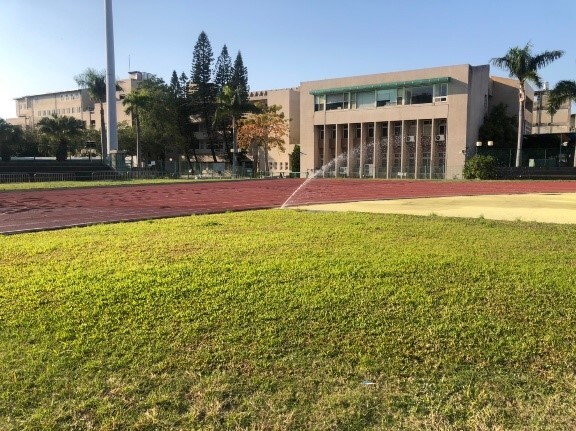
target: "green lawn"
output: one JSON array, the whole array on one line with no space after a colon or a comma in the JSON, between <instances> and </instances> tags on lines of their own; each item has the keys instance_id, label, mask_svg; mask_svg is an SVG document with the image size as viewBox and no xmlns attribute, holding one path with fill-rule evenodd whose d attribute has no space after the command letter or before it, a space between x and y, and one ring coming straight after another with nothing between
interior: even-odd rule
<instances>
[{"instance_id":1,"label":"green lawn","mask_svg":"<svg viewBox=\"0 0 576 431\"><path fill-rule=\"evenodd\" d=\"M182 178L180 179L169 179L160 178L156 179L141 179L119 180L80 181L65 181L43 182L11 183L0 183L0 191L26 190L37 189L51 189L74 188L84 188L92 187L115 186L138 185L166 184L175 183L197 182L218 181L224 181L220 179L212 179L190 180Z\"/></svg>"},{"instance_id":2,"label":"green lawn","mask_svg":"<svg viewBox=\"0 0 576 431\"><path fill-rule=\"evenodd\" d=\"M7 430L434 430L566 430L576 428L576 244L573 226L349 213L311 213L288 210L270 210L107 225L0 238L0 430Z\"/></svg>"}]
</instances>

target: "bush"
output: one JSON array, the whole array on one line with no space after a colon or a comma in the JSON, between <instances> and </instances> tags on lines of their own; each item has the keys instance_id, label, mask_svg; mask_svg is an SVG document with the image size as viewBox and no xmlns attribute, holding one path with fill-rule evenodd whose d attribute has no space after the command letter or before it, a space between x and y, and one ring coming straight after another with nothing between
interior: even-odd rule
<instances>
[{"instance_id":1,"label":"bush","mask_svg":"<svg viewBox=\"0 0 576 431\"><path fill-rule=\"evenodd\" d=\"M464 179L479 179L483 180L496 178L496 160L493 156L480 155L476 155L465 162L463 173Z\"/></svg>"}]
</instances>

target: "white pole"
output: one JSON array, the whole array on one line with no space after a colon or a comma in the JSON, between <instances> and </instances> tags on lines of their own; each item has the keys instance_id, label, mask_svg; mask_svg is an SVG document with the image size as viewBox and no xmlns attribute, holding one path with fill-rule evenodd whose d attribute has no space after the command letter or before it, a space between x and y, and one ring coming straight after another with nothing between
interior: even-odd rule
<instances>
[{"instance_id":1,"label":"white pole","mask_svg":"<svg viewBox=\"0 0 576 431\"><path fill-rule=\"evenodd\" d=\"M116 106L116 86L115 69L114 46L113 25L112 4L112 0L105 0L106 32L106 46L107 68L106 78L107 92L107 121L108 125L107 130L108 153L118 150L117 121Z\"/></svg>"}]
</instances>

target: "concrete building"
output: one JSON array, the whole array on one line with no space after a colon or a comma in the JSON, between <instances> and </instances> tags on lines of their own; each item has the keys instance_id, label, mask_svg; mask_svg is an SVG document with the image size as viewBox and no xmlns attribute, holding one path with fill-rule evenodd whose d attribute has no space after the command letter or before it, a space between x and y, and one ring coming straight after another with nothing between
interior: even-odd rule
<instances>
[{"instance_id":1,"label":"concrete building","mask_svg":"<svg viewBox=\"0 0 576 431\"><path fill-rule=\"evenodd\" d=\"M70 90L27 96L15 99L17 118L7 120L12 124L27 127L34 127L42 118L49 117L55 114L70 116L82 121L87 129L91 128L99 131L101 127L100 122L99 105L93 102L85 89ZM117 81L122 90L116 92L116 98L118 122L126 121L132 125L132 117L125 113L122 103L123 95L129 93L135 89L139 83L148 78L150 74L144 72L134 71L129 73L129 78ZM106 102L103 109L106 110Z\"/></svg>"},{"instance_id":2,"label":"concrete building","mask_svg":"<svg viewBox=\"0 0 576 431\"><path fill-rule=\"evenodd\" d=\"M466 158L475 154L478 131L491 104L504 101L512 112L518 109L517 82L504 78L489 78L489 66L456 65L443 67L305 82L301 84L300 113L301 129L300 134L302 155L301 171L310 174L321 169L324 176L368 177L378 178L460 178ZM526 117L527 125L531 124L532 93L529 89Z\"/></svg>"},{"instance_id":3,"label":"concrete building","mask_svg":"<svg viewBox=\"0 0 576 431\"><path fill-rule=\"evenodd\" d=\"M281 151L277 148L272 148L268 153L268 170L270 174L275 176L288 174L294 169L290 165L290 154L294 151L294 147L300 143L300 92L299 88L282 89L250 92L249 97L252 102L263 104L267 106L275 105L280 107L286 118L290 120L288 134L284 140L285 151ZM259 166L264 166L265 160L264 152L260 151L258 162Z\"/></svg>"},{"instance_id":4,"label":"concrete building","mask_svg":"<svg viewBox=\"0 0 576 431\"><path fill-rule=\"evenodd\" d=\"M548 111L548 100L550 93L547 82L543 89L534 92L534 119L532 127L532 133L537 134L553 134L575 132L574 128L571 110L572 104L570 100L566 100L552 116Z\"/></svg>"}]
</instances>

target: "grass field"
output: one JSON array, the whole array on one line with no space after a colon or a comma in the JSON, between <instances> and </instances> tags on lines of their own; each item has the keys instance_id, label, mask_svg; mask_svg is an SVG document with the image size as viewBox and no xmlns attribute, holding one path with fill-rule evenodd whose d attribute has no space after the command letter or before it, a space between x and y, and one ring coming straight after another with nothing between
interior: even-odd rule
<instances>
[{"instance_id":1,"label":"grass field","mask_svg":"<svg viewBox=\"0 0 576 431\"><path fill-rule=\"evenodd\" d=\"M351 213L312 213L284 210L275 210L190 217L137 223L105 225L0 238L0 430L7 430L384 430L567 430L576 428L576 245L573 226Z\"/></svg>"},{"instance_id":2,"label":"grass field","mask_svg":"<svg viewBox=\"0 0 576 431\"><path fill-rule=\"evenodd\" d=\"M176 179L166 179L161 178L157 179L141 179L119 180L81 181L65 181L43 182L4 183L0 183L0 191L52 189L73 188L85 188L92 187L115 186L138 185L164 184L189 182L191 181L198 182L198 180ZM212 181L223 181L219 179L202 179L201 182Z\"/></svg>"}]
</instances>

